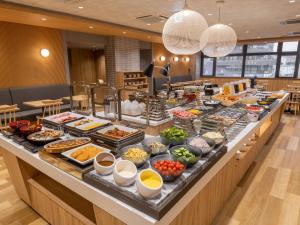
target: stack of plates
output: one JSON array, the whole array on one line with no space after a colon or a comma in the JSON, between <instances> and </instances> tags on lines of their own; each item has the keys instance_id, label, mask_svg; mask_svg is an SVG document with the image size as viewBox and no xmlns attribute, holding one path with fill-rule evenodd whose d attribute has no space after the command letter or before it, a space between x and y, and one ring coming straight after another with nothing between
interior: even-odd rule
<instances>
[{"instance_id":1,"label":"stack of plates","mask_svg":"<svg viewBox=\"0 0 300 225\"><path fill-rule=\"evenodd\" d=\"M174 123L176 127L183 129L189 133L189 135L193 135L196 134L193 124L193 119L185 119L178 117L174 116Z\"/></svg>"},{"instance_id":2,"label":"stack of plates","mask_svg":"<svg viewBox=\"0 0 300 225\"><path fill-rule=\"evenodd\" d=\"M168 113L166 111L166 103L165 99L159 98L153 98L149 99L149 119L151 120L158 121L163 120L169 117ZM142 119L146 119L146 113L143 113Z\"/></svg>"}]
</instances>

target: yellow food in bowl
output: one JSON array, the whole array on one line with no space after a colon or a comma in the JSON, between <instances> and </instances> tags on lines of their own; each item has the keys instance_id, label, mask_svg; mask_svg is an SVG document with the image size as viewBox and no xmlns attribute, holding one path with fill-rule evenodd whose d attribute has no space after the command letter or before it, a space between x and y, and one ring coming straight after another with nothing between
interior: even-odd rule
<instances>
[{"instance_id":1,"label":"yellow food in bowl","mask_svg":"<svg viewBox=\"0 0 300 225\"><path fill-rule=\"evenodd\" d=\"M146 159L148 155L145 151L139 148L136 148L132 147L134 148L130 148L123 154L124 155L122 156L128 160L136 162L138 162L142 161Z\"/></svg>"},{"instance_id":2,"label":"yellow food in bowl","mask_svg":"<svg viewBox=\"0 0 300 225\"><path fill-rule=\"evenodd\" d=\"M157 174L150 171L144 171L141 175L140 177L142 182L146 187L154 189L159 188L161 185L161 180L159 176Z\"/></svg>"}]
</instances>

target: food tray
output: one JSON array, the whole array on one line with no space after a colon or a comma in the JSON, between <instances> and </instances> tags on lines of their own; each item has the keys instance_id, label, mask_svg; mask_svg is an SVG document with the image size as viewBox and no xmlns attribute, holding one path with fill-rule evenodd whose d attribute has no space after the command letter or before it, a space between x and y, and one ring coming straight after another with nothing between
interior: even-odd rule
<instances>
[{"instance_id":1,"label":"food tray","mask_svg":"<svg viewBox=\"0 0 300 225\"><path fill-rule=\"evenodd\" d=\"M108 148L116 152L118 152L118 150L128 145L130 145L138 143L144 140L145 135L144 132L140 131L139 132L129 138L122 140L119 141L115 140L108 139L95 133L92 134L91 137L95 142L100 145Z\"/></svg>"},{"instance_id":2,"label":"food tray","mask_svg":"<svg viewBox=\"0 0 300 225\"><path fill-rule=\"evenodd\" d=\"M70 132L75 134L75 136L81 136L79 135L89 134L97 130L106 126L110 125L111 120L107 120L95 118L86 117L79 120L74 121L70 123L65 124L64 127L64 128ZM75 124L82 120L86 120L84 119L90 119L94 121L88 123L77 126L75 126ZM103 124L91 129L85 130L86 127L90 126L95 124L96 123Z\"/></svg>"},{"instance_id":3,"label":"food tray","mask_svg":"<svg viewBox=\"0 0 300 225\"><path fill-rule=\"evenodd\" d=\"M81 146L78 147L64 152L60 154L62 154L65 157L71 160L72 161L76 162L76 163L81 165L83 166L93 162L95 157L89 159L83 162L76 159L72 157L71 158L71 154L83 148L90 146L96 147L96 148L101 151L98 154L102 152L110 152L110 150L99 146L94 144L88 143L90 144L88 144Z\"/></svg>"},{"instance_id":4,"label":"food tray","mask_svg":"<svg viewBox=\"0 0 300 225\"><path fill-rule=\"evenodd\" d=\"M124 126L118 125L112 125L101 129L96 132L95 133L99 136L104 138L105 139L113 141L122 141L127 139L133 136L134 136L139 133L139 130L137 129L132 128ZM123 131L129 132L131 133L127 135L123 137L118 138L106 134L104 133L110 130L114 129L116 128Z\"/></svg>"},{"instance_id":5,"label":"food tray","mask_svg":"<svg viewBox=\"0 0 300 225\"><path fill-rule=\"evenodd\" d=\"M103 176L97 174L94 170L84 175L83 180L93 186L105 192L131 206L158 220L164 216L176 203L213 165L227 152L227 148L223 145L215 149L197 162L194 166L184 172L181 177L174 181L169 183L165 182L162 191L161 195L154 199L147 200L140 196L137 192L135 184L129 187L121 187L115 184L113 177L113 175ZM150 167L150 163L148 163L147 167Z\"/></svg>"},{"instance_id":6,"label":"food tray","mask_svg":"<svg viewBox=\"0 0 300 225\"><path fill-rule=\"evenodd\" d=\"M49 153L60 153L76 147L78 147L87 144L91 142L91 139L89 138L83 137L81 138L72 138L68 140L70 140L75 139L85 141L81 144L73 145L58 147L51 147L51 145L56 144L63 141L68 141L65 139L66 140L61 140L53 142L52 142L44 146L45 151Z\"/></svg>"},{"instance_id":7,"label":"food tray","mask_svg":"<svg viewBox=\"0 0 300 225\"><path fill-rule=\"evenodd\" d=\"M71 112L65 112L51 116L45 117L43 120L43 124L47 126L48 124L50 128L51 127L55 126L55 127L63 125L67 123L69 123L83 118L84 117L83 115ZM75 118L70 120L69 120L65 122L60 121L63 120L61 119L68 117L66 116L71 116ZM56 119L57 117L61 117L60 119ZM62 115L66 115L65 117Z\"/></svg>"},{"instance_id":8,"label":"food tray","mask_svg":"<svg viewBox=\"0 0 300 225\"><path fill-rule=\"evenodd\" d=\"M75 177L82 180L83 178L83 174L88 172L94 169L93 164L93 163L88 164L83 166L72 161L60 154L53 154L49 153L44 150L42 150L38 152L41 159L52 165Z\"/></svg>"}]
</instances>

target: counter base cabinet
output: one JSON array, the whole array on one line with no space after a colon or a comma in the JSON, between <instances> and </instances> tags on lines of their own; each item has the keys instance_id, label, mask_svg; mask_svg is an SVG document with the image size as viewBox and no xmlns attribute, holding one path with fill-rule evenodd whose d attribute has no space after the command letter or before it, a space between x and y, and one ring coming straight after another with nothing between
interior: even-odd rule
<instances>
[{"instance_id":1,"label":"counter base cabinet","mask_svg":"<svg viewBox=\"0 0 300 225\"><path fill-rule=\"evenodd\" d=\"M95 225L92 204L83 199L79 196L67 190L59 184L44 175L41 175L34 178L28 180L30 192L32 207L34 209L47 221L52 225Z\"/></svg>"},{"instance_id":2,"label":"counter base cabinet","mask_svg":"<svg viewBox=\"0 0 300 225\"><path fill-rule=\"evenodd\" d=\"M98 207L94 205L94 210L97 223L97 225L126 225L126 224L114 217L110 214Z\"/></svg>"},{"instance_id":3,"label":"counter base cabinet","mask_svg":"<svg viewBox=\"0 0 300 225\"><path fill-rule=\"evenodd\" d=\"M28 164L6 149L1 149L2 153L13 183L18 194L24 201L34 209L52 225L125 225L125 223L113 216L107 211L103 210L71 190L47 176L43 174L38 170L34 168L34 164ZM217 174L212 173L209 181L181 211L177 215L169 225L207 225L211 224L241 180L257 156L269 139L279 125L284 105L284 104L263 121L257 129L251 131L251 135L254 134L246 147L241 143L237 146L246 150L237 157L235 148L223 156L223 166L215 170ZM157 224L164 225L168 225L160 220Z\"/></svg>"}]
</instances>

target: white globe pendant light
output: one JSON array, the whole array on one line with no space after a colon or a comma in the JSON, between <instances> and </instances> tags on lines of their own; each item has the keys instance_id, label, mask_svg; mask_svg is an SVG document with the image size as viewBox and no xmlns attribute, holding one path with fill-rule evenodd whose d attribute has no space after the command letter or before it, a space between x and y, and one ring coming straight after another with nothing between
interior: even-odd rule
<instances>
[{"instance_id":1,"label":"white globe pendant light","mask_svg":"<svg viewBox=\"0 0 300 225\"><path fill-rule=\"evenodd\" d=\"M217 5L219 6L219 23L212 26L207 29L202 33L201 38L201 47L204 54L210 57L223 57L231 53L234 49L236 45L237 41L237 36L234 30L229 26L220 23L220 7L225 2L221 0L217 1Z\"/></svg>"},{"instance_id":2,"label":"white globe pendant light","mask_svg":"<svg viewBox=\"0 0 300 225\"><path fill-rule=\"evenodd\" d=\"M185 6L183 10L172 15L166 22L163 29L162 36L163 43L166 49L172 53L178 55L189 55L197 53L201 50L201 34L209 27L205 19L202 15L195 11L188 9L185 1Z\"/></svg>"}]
</instances>

